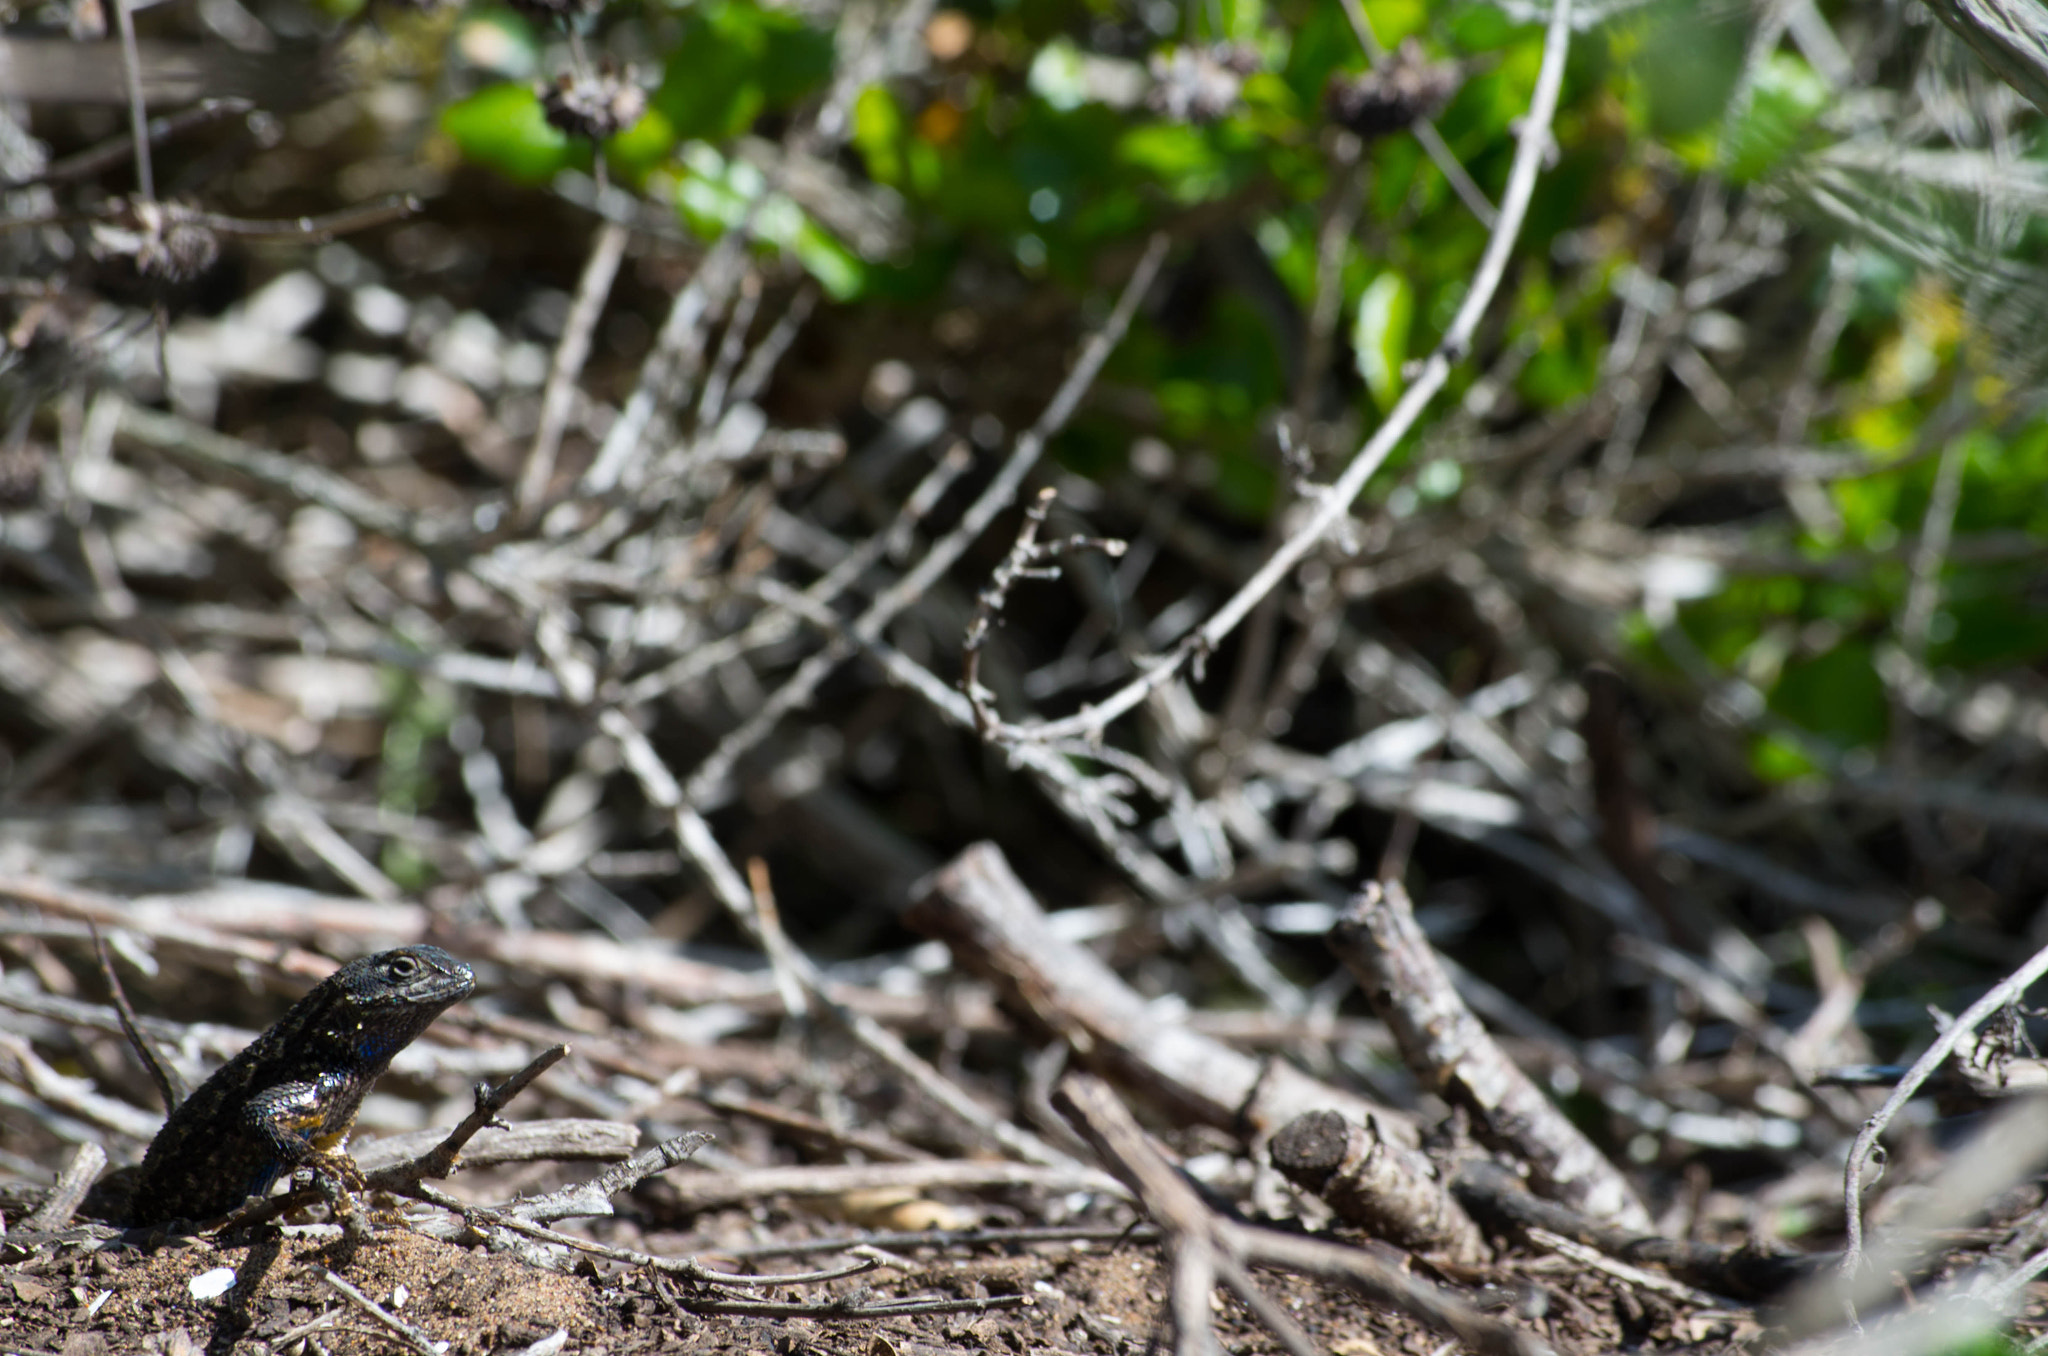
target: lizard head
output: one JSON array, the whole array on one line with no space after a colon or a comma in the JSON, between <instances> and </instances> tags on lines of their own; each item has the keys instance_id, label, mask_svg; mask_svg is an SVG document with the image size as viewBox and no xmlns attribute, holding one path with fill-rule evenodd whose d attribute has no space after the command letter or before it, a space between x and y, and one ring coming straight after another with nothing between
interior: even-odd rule
<instances>
[{"instance_id":1,"label":"lizard head","mask_svg":"<svg viewBox=\"0 0 2048 1356\"><path fill-rule=\"evenodd\" d=\"M394 949L358 959L343 967L328 981L339 989L355 1018L354 1027L366 1043L360 1054L374 1061L384 1059L419 1035L443 1010L474 992L475 980L470 967L436 946L418 945Z\"/></svg>"}]
</instances>

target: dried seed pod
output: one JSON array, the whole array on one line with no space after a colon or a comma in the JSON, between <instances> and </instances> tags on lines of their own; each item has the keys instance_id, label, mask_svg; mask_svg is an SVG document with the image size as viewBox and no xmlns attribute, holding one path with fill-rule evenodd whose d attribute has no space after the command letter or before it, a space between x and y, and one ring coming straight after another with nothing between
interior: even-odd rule
<instances>
[{"instance_id":1,"label":"dried seed pod","mask_svg":"<svg viewBox=\"0 0 2048 1356\"><path fill-rule=\"evenodd\" d=\"M1456 63L1427 61L1418 42L1410 38L1382 65L1352 80L1334 76L1325 94L1325 111L1330 120L1367 140L1397 132L1440 111L1463 81L1463 71Z\"/></svg>"},{"instance_id":2,"label":"dried seed pod","mask_svg":"<svg viewBox=\"0 0 2048 1356\"><path fill-rule=\"evenodd\" d=\"M595 73L581 71L561 74L553 85L540 89L539 95L547 122L571 135L583 137L595 142L607 139L636 124L646 109L646 95L633 80L630 69L622 73L608 66Z\"/></svg>"},{"instance_id":3,"label":"dried seed pod","mask_svg":"<svg viewBox=\"0 0 2048 1356\"><path fill-rule=\"evenodd\" d=\"M180 203L131 200L120 204L116 216L91 224L93 257L107 264L126 267L140 282L180 285L197 280L220 258L219 238L197 209Z\"/></svg>"},{"instance_id":4,"label":"dried seed pod","mask_svg":"<svg viewBox=\"0 0 2048 1356\"><path fill-rule=\"evenodd\" d=\"M1217 121L1232 112L1241 96L1243 79L1263 66L1257 51L1243 44L1220 43L1211 45L1182 45L1152 56L1148 64L1154 83L1144 99L1148 108L1172 120L1199 123Z\"/></svg>"}]
</instances>

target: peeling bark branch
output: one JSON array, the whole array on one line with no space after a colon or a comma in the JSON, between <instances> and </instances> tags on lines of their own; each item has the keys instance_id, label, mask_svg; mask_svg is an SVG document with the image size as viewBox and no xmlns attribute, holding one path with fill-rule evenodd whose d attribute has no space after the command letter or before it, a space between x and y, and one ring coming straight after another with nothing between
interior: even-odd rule
<instances>
[{"instance_id":1,"label":"peeling bark branch","mask_svg":"<svg viewBox=\"0 0 2048 1356\"><path fill-rule=\"evenodd\" d=\"M1389 1025L1411 1069L1430 1087L1473 1114L1475 1132L1486 1145L1528 1162L1542 1191L1588 1214L1633 1229L1648 1230L1649 1214L1625 1178L1504 1053L1465 1005L1416 922L1406 892L1397 881L1368 884L1328 936L1331 949L1359 981L1376 1013Z\"/></svg>"}]
</instances>

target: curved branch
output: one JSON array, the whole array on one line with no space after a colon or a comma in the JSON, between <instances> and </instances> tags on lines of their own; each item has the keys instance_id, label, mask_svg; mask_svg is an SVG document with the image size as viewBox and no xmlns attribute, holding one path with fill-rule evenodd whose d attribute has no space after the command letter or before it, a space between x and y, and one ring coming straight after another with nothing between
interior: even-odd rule
<instances>
[{"instance_id":1,"label":"curved branch","mask_svg":"<svg viewBox=\"0 0 2048 1356\"><path fill-rule=\"evenodd\" d=\"M1447 380L1453 366L1466 355L1479 322L1499 286L1528 209L1542 162L1551 143L1550 130L1557 109L1571 32L1571 0L1556 0L1546 32L1544 55L1528 111L1523 118L1509 180L1496 223L1467 294L1449 328L1389 416L1320 499L1310 517L1281 544L1253 576L1197 630L1185 637L1172 653L1106 699L1066 718L1022 725L1003 724L989 730L989 738L1016 742L1043 742L1097 736L1109 722L1127 712L1164 685L1194 658L1211 652L1336 525Z\"/></svg>"}]
</instances>

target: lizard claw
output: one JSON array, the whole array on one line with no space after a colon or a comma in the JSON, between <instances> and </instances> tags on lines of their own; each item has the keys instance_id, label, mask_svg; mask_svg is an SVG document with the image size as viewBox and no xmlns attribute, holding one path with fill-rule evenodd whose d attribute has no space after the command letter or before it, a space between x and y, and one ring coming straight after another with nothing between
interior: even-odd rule
<instances>
[{"instance_id":1,"label":"lizard claw","mask_svg":"<svg viewBox=\"0 0 2048 1356\"><path fill-rule=\"evenodd\" d=\"M353 1159L345 1154L336 1153L323 1156L317 1167L330 1175L349 1191L358 1193L368 1190L368 1184L360 1169Z\"/></svg>"}]
</instances>

